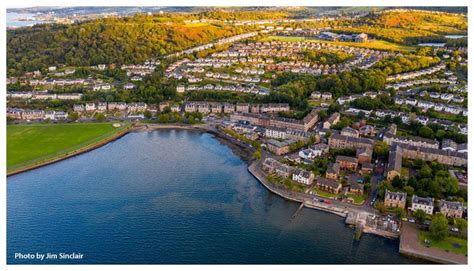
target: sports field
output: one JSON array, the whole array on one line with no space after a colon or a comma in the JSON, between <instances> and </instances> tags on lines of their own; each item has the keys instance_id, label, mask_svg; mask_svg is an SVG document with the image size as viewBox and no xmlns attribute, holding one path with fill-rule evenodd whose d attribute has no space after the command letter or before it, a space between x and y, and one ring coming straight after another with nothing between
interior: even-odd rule
<instances>
[{"instance_id":1,"label":"sports field","mask_svg":"<svg viewBox=\"0 0 474 271\"><path fill-rule=\"evenodd\" d=\"M288 42L311 41L339 45L356 47L372 49L381 50L390 50L404 52L410 52L415 50L416 48L412 46L402 45L382 40L372 40L365 42L348 42L328 41L309 38L304 37L286 36L270 36L263 39L263 41L283 41Z\"/></svg>"},{"instance_id":2,"label":"sports field","mask_svg":"<svg viewBox=\"0 0 474 271\"><path fill-rule=\"evenodd\" d=\"M14 169L54 158L55 156L85 147L98 141L112 136L129 126L129 124L122 124L121 127L115 127L110 123L73 123L69 124L31 124L7 125L7 170Z\"/></svg>"}]
</instances>

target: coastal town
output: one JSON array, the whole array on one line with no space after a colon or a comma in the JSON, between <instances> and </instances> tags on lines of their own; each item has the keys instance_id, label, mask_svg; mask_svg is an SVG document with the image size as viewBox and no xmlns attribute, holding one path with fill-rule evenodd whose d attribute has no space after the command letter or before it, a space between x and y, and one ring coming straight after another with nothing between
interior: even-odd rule
<instances>
[{"instance_id":1,"label":"coastal town","mask_svg":"<svg viewBox=\"0 0 474 271\"><path fill-rule=\"evenodd\" d=\"M378 42L379 38L370 33L341 31L336 27L313 27L316 22L309 20L266 20L225 21L235 27L247 27L248 31L218 39L137 63L98 63L90 66L52 65L39 69L10 73L7 79L7 120L10 125L52 124L101 122L130 123L135 128L176 126L191 127L216 134L247 152L248 170L270 191L305 207L329 212L344 217L347 224L354 228L354 239L360 240L362 233L374 234L393 239L400 239L400 253L440 263L467 263L467 193L468 136L467 77L462 71L467 69L467 45L446 43L440 46L413 46L414 50L406 51L366 46ZM317 22L345 22L347 17L318 18ZM452 249L446 247L447 237L457 245ZM456 242L465 243L466 251L462 253ZM163 88L158 95L152 96L152 89ZM421 13L431 17L431 11L412 11ZM189 20L185 23L209 23ZM386 13L405 12L395 9Z\"/></svg>"}]
</instances>

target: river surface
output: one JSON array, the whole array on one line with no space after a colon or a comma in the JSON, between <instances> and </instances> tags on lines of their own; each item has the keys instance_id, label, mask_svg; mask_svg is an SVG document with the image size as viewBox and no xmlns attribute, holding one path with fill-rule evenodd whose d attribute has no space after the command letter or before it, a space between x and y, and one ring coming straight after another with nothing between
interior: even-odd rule
<instances>
[{"instance_id":1,"label":"river surface","mask_svg":"<svg viewBox=\"0 0 474 271\"><path fill-rule=\"evenodd\" d=\"M340 217L320 211L305 208L291 221L292 216L299 206L269 192L247 171L247 165L227 146L220 143L212 134L182 130L164 130L160 131L131 133L96 150L41 168L9 177L7 181L7 263L22 263L257 263L421 263L416 260L403 257L398 252L399 242L368 234L363 235L360 242L353 241L353 230L347 227ZM59 260L15 259L15 253L54 254L76 252L84 255L82 260Z\"/></svg>"}]
</instances>

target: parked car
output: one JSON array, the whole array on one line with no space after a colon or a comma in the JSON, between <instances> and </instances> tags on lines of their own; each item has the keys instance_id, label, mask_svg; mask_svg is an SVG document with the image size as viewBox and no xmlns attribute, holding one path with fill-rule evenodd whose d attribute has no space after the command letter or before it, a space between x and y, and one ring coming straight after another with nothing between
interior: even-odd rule
<instances>
[{"instance_id":1,"label":"parked car","mask_svg":"<svg viewBox=\"0 0 474 271\"><path fill-rule=\"evenodd\" d=\"M411 223L415 223L415 219L409 219L408 221Z\"/></svg>"}]
</instances>

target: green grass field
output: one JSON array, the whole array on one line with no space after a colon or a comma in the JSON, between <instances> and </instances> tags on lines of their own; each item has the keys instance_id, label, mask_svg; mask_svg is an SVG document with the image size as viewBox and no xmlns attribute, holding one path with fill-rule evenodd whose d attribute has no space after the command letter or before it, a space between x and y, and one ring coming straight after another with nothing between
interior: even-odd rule
<instances>
[{"instance_id":1,"label":"green grass field","mask_svg":"<svg viewBox=\"0 0 474 271\"><path fill-rule=\"evenodd\" d=\"M361 194L361 195L349 193L347 195L348 197L353 199L353 203L357 205L360 205L367 199L368 195L366 194Z\"/></svg>"},{"instance_id":2,"label":"green grass field","mask_svg":"<svg viewBox=\"0 0 474 271\"><path fill-rule=\"evenodd\" d=\"M112 135L128 126L126 123L119 128L113 127L112 123L72 123L70 124L33 124L7 125L7 168L8 170L28 165L29 164L54 157L54 156L80 148Z\"/></svg>"},{"instance_id":3,"label":"green grass field","mask_svg":"<svg viewBox=\"0 0 474 271\"><path fill-rule=\"evenodd\" d=\"M424 245L424 240L427 239L430 241L430 246L444 250L446 250L459 254L467 255L467 239L451 236L446 237L444 240L440 241L436 241L432 240L429 236L429 233L425 231L420 231L419 240L420 244Z\"/></svg>"},{"instance_id":4,"label":"green grass field","mask_svg":"<svg viewBox=\"0 0 474 271\"><path fill-rule=\"evenodd\" d=\"M315 187L314 189L313 187L313 192L314 192L319 196L327 198L331 198L332 199L337 197L337 195L333 194L330 193L322 190Z\"/></svg>"},{"instance_id":5,"label":"green grass field","mask_svg":"<svg viewBox=\"0 0 474 271\"><path fill-rule=\"evenodd\" d=\"M348 46L365 48L383 50L390 50L404 52L413 52L416 48L412 46L401 45L382 40L373 40L365 42L337 42L329 41L314 39L303 37L281 36L270 36L263 39L263 41L282 41L291 42L308 41L312 41L331 44Z\"/></svg>"}]
</instances>

